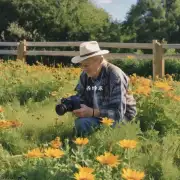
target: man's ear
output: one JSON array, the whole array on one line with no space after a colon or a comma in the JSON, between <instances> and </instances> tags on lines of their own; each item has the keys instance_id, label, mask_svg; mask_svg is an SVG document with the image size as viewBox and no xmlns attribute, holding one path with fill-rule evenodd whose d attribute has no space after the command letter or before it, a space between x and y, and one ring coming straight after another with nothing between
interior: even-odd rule
<instances>
[{"instance_id":1,"label":"man's ear","mask_svg":"<svg viewBox=\"0 0 180 180\"><path fill-rule=\"evenodd\" d=\"M103 61L103 56L101 54L100 59L100 63L104 62Z\"/></svg>"}]
</instances>

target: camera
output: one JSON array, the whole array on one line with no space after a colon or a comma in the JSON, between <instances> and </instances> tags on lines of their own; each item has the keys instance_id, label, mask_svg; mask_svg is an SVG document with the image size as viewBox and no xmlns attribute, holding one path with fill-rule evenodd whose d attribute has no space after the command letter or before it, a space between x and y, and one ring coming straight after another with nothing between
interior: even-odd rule
<instances>
[{"instance_id":1,"label":"camera","mask_svg":"<svg viewBox=\"0 0 180 180\"><path fill-rule=\"evenodd\" d=\"M83 103L81 102L79 97L75 95L73 96L71 96L67 98L63 98L61 99L61 103L56 105L56 108L55 109L57 114L61 116L65 114L67 112L71 112L76 109L80 109L81 108L80 105L81 104Z\"/></svg>"}]
</instances>

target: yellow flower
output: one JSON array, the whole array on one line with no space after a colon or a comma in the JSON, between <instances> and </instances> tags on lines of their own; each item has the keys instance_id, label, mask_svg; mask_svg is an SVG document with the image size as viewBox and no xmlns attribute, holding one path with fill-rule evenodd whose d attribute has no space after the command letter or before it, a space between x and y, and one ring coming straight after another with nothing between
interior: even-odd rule
<instances>
[{"instance_id":1,"label":"yellow flower","mask_svg":"<svg viewBox=\"0 0 180 180\"><path fill-rule=\"evenodd\" d=\"M92 173L94 170L92 168L79 166L78 168L80 173L81 172Z\"/></svg>"},{"instance_id":2,"label":"yellow flower","mask_svg":"<svg viewBox=\"0 0 180 180\"><path fill-rule=\"evenodd\" d=\"M168 91L174 89L166 82L156 82L155 81L154 86L161 89L165 91Z\"/></svg>"},{"instance_id":3,"label":"yellow flower","mask_svg":"<svg viewBox=\"0 0 180 180\"><path fill-rule=\"evenodd\" d=\"M141 78L141 82L140 80L141 85L146 87L149 86L150 88L151 84L151 80L145 78Z\"/></svg>"},{"instance_id":4,"label":"yellow flower","mask_svg":"<svg viewBox=\"0 0 180 180\"><path fill-rule=\"evenodd\" d=\"M4 111L1 105L0 107L0 113L2 113Z\"/></svg>"},{"instance_id":5,"label":"yellow flower","mask_svg":"<svg viewBox=\"0 0 180 180\"><path fill-rule=\"evenodd\" d=\"M106 125L111 126L113 124L114 120L106 117L101 119L103 120L101 122Z\"/></svg>"},{"instance_id":6,"label":"yellow flower","mask_svg":"<svg viewBox=\"0 0 180 180\"><path fill-rule=\"evenodd\" d=\"M102 164L112 166L110 167L115 167L120 163L118 159L119 156L116 156L108 152L105 152L104 155L97 156L96 159L97 160Z\"/></svg>"},{"instance_id":7,"label":"yellow flower","mask_svg":"<svg viewBox=\"0 0 180 180\"><path fill-rule=\"evenodd\" d=\"M173 99L177 101L180 101L180 96L174 96Z\"/></svg>"},{"instance_id":8,"label":"yellow flower","mask_svg":"<svg viewBox=\"0 0 180 180\"><path fill-rule=\"evenodd\" d=\"M73 68L71 71L72 74L79 75L81 72L81 68Z\"/></svg>"},{"instance_id":9,"label":"yellow flower","mask_svg":"<svg viewBox=\"0 0 180 180\"><path fill-rule=\"evenodd\" d=\"M53 91L52 93L51 91L51 96L57 96L58 92L57 91Z\"/></svg>"},{"instance_id":10,"label":"yellow flower","mask_svg":"<svg viewBox=\"0 0 180 180\"><path fill-rule=\"evenodd\" d=\"M0 123L0 128L8 128L9 127L9 123L5 120L1 120Z\"/></svg>"},{"instance_id":11,"label":"yellow flower","mask_svg":"<svg viewBox=\"0 0 180 180\"><path fill-rule=\"evenodd\" d=\"M85 145L90 141L86 138L76 138L76 140L74 142L75 144L80 145Z\"/></svg>"},{"instance_id":12,"label":"yellow flower","mask_svg":"<svg viewBox=\"0 0 180 180\"><path fill-rule=\"evenodd\" d=\"M135 85L137 81L137 77L136 74L132 74L134 75L130 75L130 82L133 84L131 85Z\"/></svg>"},{"instance_id":13,"label":"yellow flower","mask_svg":"<svg viewBox=\"0 0 180 180\"><path fill-rule=\"evenodd\" d=\"M136 94L142 94L148 96L150 94L151 90L152 89L148 86L139 86L135 91Z\"/></svg>"},{"instance_id":14,"label":"yellow flower","mask_svg":"<svg viewBox=\"0 0 180 180\"><path fill-rule=\"evenodd\" d=\"M139 172L134 170L128 169L124 169L123 167L123 172L122 177L127 180L142 180L145 176L144 172Z\"/></svg>"},{"instance_id":15,"label":"yellow flower","mask_svg":"<svg viewBox=\"0 0 180 180\"><path fill-rule=\"evenodd\" d=\"M10 128L11 127L12 128L17 127L22 125L23 124L15 120L10 120L12 121L8 120L1 120L0 123L0 128Z\"/></svg>"},{"instance_id":16,"label":"yellow flower","mask_svg":"<svg viewBox=\"0 0 180 180\"><path fill-rule=\"evenodd\" d=\"M130 59L134 59L134 56L130 55L128 55L127 58Z\"/></svg>"},{"instance_id":17,"label":"yellow flower","mask_svg":"<svg viewBox=\"0 0 180 180\"><path fill-rule=\"evenodd\" d=\"M75 173L74 176L76 180L94 180L94 175L90 173L82 171L78 172L80 173Z\"/></svg>"},{"instance_id":18,"label":"yellow flower","mask_svg":"<svg viewBox=\"0 0 180 180\"><path fill-rule=\"evenodd\" d=\"M55 140L51 141L50 143L52 148L58 149L58 148L62 146L62 142L60 141L60 137L56 137Z\"/></svg>"},{"instance_id":19,"label":"yellow flower","mask_svg":"<svg viewBox=\"0 0 180 180\"><path fill-rule=\"evenodd\" d=\"M30 157L37 158L45 156L44 155L39 148L36 148L30 151L28 151L28 153L24 156L28 157L32 158Z\"/></svg>"},{"instance_id":20,"label":"yellow flower","mask_svg":"<svg viewBox=\"0 0 180 180\"><path fill-rule=\"evenodd\" d=\"M133 140L128 140L124 139L124 140L119 141L119 145L123 148L130 148L131 149L136 147L137 143L137 141Z\"/></svg>"},{"instance_id":21,"label":"yellow flower","mask_svg":"<svg viewBox=\"0 0 180 180\"><path fill-rule=\"evenodd\" d=\"M47 150L46 148L44 152L45 156L50 157L57 158L61 158L64 154L64 152L59 149L49 148Z\"/></svg>"},{"instance_id":22,"label":"yellow flower","mask_svg":"<svg viewBox=\"0 0 180 180\"><path fill-rule=\"evenodd\" d=\"M13 127L23 126L22 125L22 123L17 121L18 120L10 120L12 121L8 121L10 122L10 126Z\"/></svg>"}]
</instances>

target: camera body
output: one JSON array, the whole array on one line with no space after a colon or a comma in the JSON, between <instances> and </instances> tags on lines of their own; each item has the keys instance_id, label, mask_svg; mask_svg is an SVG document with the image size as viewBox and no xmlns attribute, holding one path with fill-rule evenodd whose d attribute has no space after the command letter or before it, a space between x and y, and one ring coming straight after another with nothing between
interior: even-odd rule
<instances>
[{"instance_id":1,"label":"camera body","mask_svg":"<svg viewBox=\"0 0 180 180\"><path fill-rule=\"evenodd\" d=\"M60 116L64 115L66 112L71 112L76 109L80 109L80 107L81 109L80 104L82 104L79 97L75 95L73 96L71 96L67 98L63 98L61 99L61 103L56 105L56 108L55 109L57 114Z\"/></svg>"}]
</instances>

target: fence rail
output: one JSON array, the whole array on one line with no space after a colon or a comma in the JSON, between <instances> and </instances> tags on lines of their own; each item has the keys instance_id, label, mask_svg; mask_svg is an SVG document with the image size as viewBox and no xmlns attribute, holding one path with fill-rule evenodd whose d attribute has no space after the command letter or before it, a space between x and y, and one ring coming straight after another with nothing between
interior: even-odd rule
<instances>
[{"instance_id":1,"label":"fence rail","mask_svg":"<svg viewBox=\"0 0 180 180\"><path fill-rule=\"evenodd\" d=\"M119 48L126 48L130 49L128 48L143 49L152 49L152 47L153 47L151 43L114 43L100 42L99 45L100 47ZM26 46L33 47L63 47L72 46L76 47L80 45L82 42L82 41L80 42L26 42Z\"/></svg>"},{"instance_id":2,"label":"fence rail","mask_svg":"<svg viewBox=\"0 0 180 180\"><path fill-rule=\"evenodd\" d=\"M138 55L140 54L124 53L110 53L106 55L107 59L111 60L112 59L125 58L128 56L133 56L134 58L145 59L152 59L152 61L153 69L152 69L154 79L157 75L158 76L162 78L165 74L165 65L164 60L168 58L176 58L180 59L180 55L176 55L166 56L164 54L164 49L180 49L180 44L160 44L157 40L153 40L152 43L121 43L99 42L99 46L102 48L113 48L134 49L152 49L153 54L144 54ZM24 41L18 42L0 42L0 47L12 47L17 49L15 50L0 50L0 55L16 55L18 60L19 59L25 61L26 56L35 56L39 55L46 56L74 56L79 55L79 51L61 51L43 50L45 51L39 50L27 50L28 47L79 47L79 46L82 42L83 41L77 42L29 42L25 40Z\"/></svg>"},{"instance_id":3,"label":"fence rail","mask_svg":"<svg viewBox=\"0 0 180 180\"><path fill-rule=\"evenodd\" d=\"M14 47L18 46L19 42L0 42L0 46L16 46Z\"/></svg>"},{"instance_id":4,"label":"fence rail","mask_svg":"<svg viewBox=\"0 0 180 180\"><path fill-rule=\"evenodd\" d=\"M167 49L180 49L180 44L162 44L162 48Z\"/></svg>"},{"instance_id":5,"label":"fence rail","mask_svg":"<svg viewBox=\"0 0 180 180\"><path fill-rule=\"evenodd\" d=\"M18 54L17 50L0 50L0 55L17 55Z\"/></svg>"}]
</instances>

